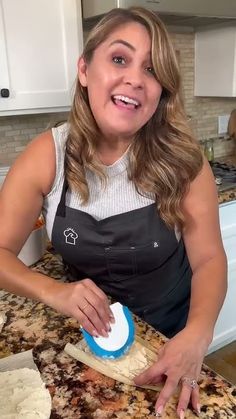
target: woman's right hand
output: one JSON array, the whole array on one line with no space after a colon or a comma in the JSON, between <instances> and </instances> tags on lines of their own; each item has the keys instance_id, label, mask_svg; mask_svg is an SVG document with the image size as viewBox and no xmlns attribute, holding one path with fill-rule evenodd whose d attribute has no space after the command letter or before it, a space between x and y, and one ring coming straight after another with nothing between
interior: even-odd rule
<instances>
[{"instance_id":1,"label":"woman's right hand","mask_svg":"<svg viewBox=\"0 0 236 419\"><path fill-rule=\"evenodd\" d=\"M110 323L114 323L114 318L110 308L108 299L105 293L99 288L95 284L92 280L87 278L77 282L65 283L61 283L54 281L51 283L50 287L45 294L44 302L58 311L69 316L74 317L87 332L96 337L101 336L107 337L111 328Z\"/></svg>"},{"instance_id":2,"label":"woman's right hand","mask_svg":"<svg viewBox=\"0 0 236 419\"><path fill-rule=\"evenodd\" d=\"M33 228L43 206L44 197L50 192L56 175L55 171L56 163L55 148L51 130L42 134L32 141L10 169L0 193L0 287L19 295L23 295L29 298L38 299L58 311L69 316L73 316L90 334L106 336L112 322L109 304L107 297L90 279L85 279L79 282L67 283L61 283L47 276L31 271L16 258L26 240ZM35 274L35 282L33 279Z\"/></svg>"}]
</instances>

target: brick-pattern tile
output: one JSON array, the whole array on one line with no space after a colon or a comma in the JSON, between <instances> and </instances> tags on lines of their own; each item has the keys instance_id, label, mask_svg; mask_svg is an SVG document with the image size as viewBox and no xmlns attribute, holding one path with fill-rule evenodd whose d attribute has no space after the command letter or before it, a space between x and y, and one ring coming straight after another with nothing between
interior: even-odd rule
<instances>
[{"instance_id":1,"label":"brick-pattern tile","mask_svg":"<svg viewBox=\"0 0 236 419\"><path fill-rule=\"evenodd\" d=\"M212 137L218 137L218 116L228 114L236 107L236 98L221 98L199 97L194 97L194 33L172 33L171 37L178 55L180 68L182 77L182 86L186 112L191 118L190 123L194 133L199 140L203 140ZM232 141L229 148L229 142L221 141L221 145L217 144L217 154L219 153L223 155L233 149Z\"/></svg>"},{"instance_id":2,"label":"brick-pattern tile","mask_svg":"<svg viewBox=\"0 0 236 419\"><path fill-rule=\"evenodd\" d=\"M57 113L53 114L49 114L24 115L18 116L9 116L0 118L0 166L7 166L12 163L23 150L28 143L41 132L45 131L54 126L57 122L66 120L69 113Z\"/></svg>"}]
</instances>

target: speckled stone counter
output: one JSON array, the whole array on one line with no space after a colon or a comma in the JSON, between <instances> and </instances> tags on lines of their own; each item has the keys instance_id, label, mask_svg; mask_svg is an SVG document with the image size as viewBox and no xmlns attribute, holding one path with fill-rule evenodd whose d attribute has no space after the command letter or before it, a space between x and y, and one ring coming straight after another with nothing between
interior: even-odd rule
<instances>
[{"instance_id":1,"label":"speckled stone counter","mask_svg":"<svg viewBox=\"0 0 236 419\"><path fill-rule=\"evenodd\" d=\"M0 310L6 313L7 321L3 328L0 339L0 358L33 348L35 361L48 388L52 397L52 410L51 419L99 418L104 419L127 418L154 418L154 409L156 397L156 392L121 384L87 367L68 356L63 350L67 342L76 344L81 337L78 322L57 313L52 309L40 303L0 291ZM204 365L199 382L202 409L201 418L228 419L236 417L236 388L209 369ZM47 252L42 260L37 263L34 269L60 280L66 280L61 260ZM165 338L139 319L135 318L137 333L143 338L149 341L157 351L164 345ZM175 411L177 398L175 395L169 402L165 412L162 418L178 418ZM186 414L186 418L192 418L197 417L189 408Z\"/></svg>"},{"instance_id":2,"label":"speckled stone counter","mask_svg":"<svg viewBox=\"0 0 236 419\"><path fill-rule=\"evenodd\" d=\"M218 200L219 204L221 204L229 202L236 200L236 188L233 188L229 190L224 192L219 192L218 195Z\"/></svg>"},{"instance_id":3,"label":"speckled stone counter","mask_svg":"<svg viewBox=\"0 0 236 419\"><path fill-rule=\"evenodd\" d=\"M219 204L221 204L236 200L236 188L232 188L227 191L223 192L218 192L218 198ZM222 163L225 163L229 165L233 165L236 166L236 155L232 155L230 156L222 157L216 160Z\"/></svg>"}]
</instances>

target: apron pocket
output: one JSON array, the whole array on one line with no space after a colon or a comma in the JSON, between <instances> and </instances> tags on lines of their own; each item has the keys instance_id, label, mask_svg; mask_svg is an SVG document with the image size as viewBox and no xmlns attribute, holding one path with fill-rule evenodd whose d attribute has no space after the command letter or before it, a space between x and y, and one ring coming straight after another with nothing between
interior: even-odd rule
<instances>
[{"instance_id":1,"label":"apron pocket","mask_svg":"<svg viewBox=\"0 0 236 419\"><path fill-rule=\"evenodd\" d=\"M119 248L117 249L110 247L105 248L105 253L107 265L108 270L110 278L115 279L113 280L120 281L125 280L132 277L136 275L137 272L135 248L132 247L128 248Z\"/></svg>"},{"instance_id":2,"label":"apron pocket","mask_svg":"<svg viewBox=\"0 0 236 419\"><path fill-rule=\"evenodd\" d=\"M138 246L135 247L136 258L137 262L137 272L140 276L141 275L151 272L159 267L160 263L160 246L159 242L155 241L152 241L144 245Z\"/></svg>"},{"instance_id":3,"label":"apron pocket","mask_svg":"<svg viewBox=\"0 0 236 419\"><path fill-rule=\"evenodd\" d=\"M160 268L176 251L178 247L178 244L175 238L172 240L153 240L143 245L136 246L135 248L137 264L137 273L140 275L146 274L156 270Z\"/></svg>"}]
</instances>

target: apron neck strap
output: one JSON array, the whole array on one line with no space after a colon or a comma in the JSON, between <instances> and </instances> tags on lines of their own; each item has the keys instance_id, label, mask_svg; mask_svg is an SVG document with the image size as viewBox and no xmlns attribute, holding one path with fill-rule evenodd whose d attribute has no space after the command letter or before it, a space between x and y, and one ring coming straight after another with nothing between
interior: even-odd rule
<instances>
[{"instance_id":1,"label":"apron neck strap","mask_svg":"<svg viewBox=\"0 0 236 419\"><path fill-rule=\"evenodd\" d=\"M68 183L65 177L64 180L61 196L60 201L57 208L56 216L62 217L64 218L66 214L66 193L68 189Z\"/></svg>"}]
</instances>

